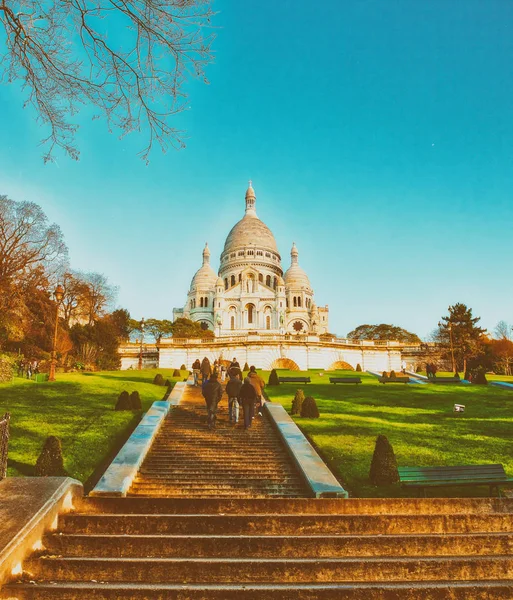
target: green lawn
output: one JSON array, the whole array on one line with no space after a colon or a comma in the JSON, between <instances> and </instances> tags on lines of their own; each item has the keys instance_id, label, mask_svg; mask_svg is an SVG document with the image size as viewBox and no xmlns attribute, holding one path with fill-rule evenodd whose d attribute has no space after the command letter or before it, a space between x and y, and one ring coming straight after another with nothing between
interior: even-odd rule
<instances>
[{"instance_id":1,"label":"green lawn","mask_svg":"<svg viewBox=\"0 0 513 600\"><path fill-rule=\"evenodd\" d=\"M278 387L267 387L267 392L274 402L281 402L288 411L297 388L302 387L306 395L311 395L316 399L321 414L319 419L293 418L315 444L352 495L362 497L416 495L397 486L377 488L369 483L368 474L375 441L378 434L386 434L394 448L399 466L415 466L502 463L508 475L513 477L513 393L493 386L447 386L396 384L380 385L376 378L366 373L360 373L363 383L359 385L329 385L329 376L357 375L353 372L326 373L321 377L316 370L307 372L313 383L302 386L295 384L282 384ZM489 489L481 486L477 488L438 488L430 494L441 496L486 495ZM466 410L464 414L453 413L454 403L465 404ZM280 376L301 375L297 373L279 371Z\"/></svg>"},{"instance_id":2,"label":"green lawn","mask_svg":"<svg viewBox=\"0 0 513 600\"><path fill-rule=\"evenodd\" d=\"M58 374L55 382L37 383L16 377L13 384L0 384L0 414L11 412L11 438L9 444L8 476L32 475L36 460L47 436L55 435L61 439L66 470L70 476L85 482L102 462L117 450L141 418L142 412L113 411L116 401L121 390L139 391L144 411L156 400L161 400L166 388L153 385L152 381L157 371L172 381L177 381L171 377L173 370L159 370Z\"/></svg>"}]
</instances>

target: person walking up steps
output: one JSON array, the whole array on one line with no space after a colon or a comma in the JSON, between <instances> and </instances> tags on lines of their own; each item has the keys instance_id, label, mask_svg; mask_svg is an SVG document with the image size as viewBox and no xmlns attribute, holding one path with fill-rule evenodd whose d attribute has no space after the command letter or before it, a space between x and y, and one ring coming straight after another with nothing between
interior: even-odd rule
<instances>
[{"instance_id":1,"label":"person walking up steps","mask_svg":"<svg viewBox=\"0 0 513 600\"><path fill-rule=\"evenodd\" d=\"M199 374L200 376L201 370L201 364L199 360L200 359L196 359L193 364L192 366L194 381L194 385L198 387Z\"/></svg>"},{"instance_id":2,"label":"person walking up steps","mask_svg":"<svg viewBox=\"0 0 513 600\"><path fill-rule=\"evenodd\" d=\"M208 381L203 388L202 392L206 401L207 409L207 424L209 429L215 429L218 404L222 397L223 393L223 388L217 379L217 375L213 373Z\"/></svg>"},{"instance_id":3,"label":"person walking up steps","mask_svg":"<svg viewBox=\"0 0 513 600\"><path fill-rule=\"evenodd\" d=\"M204 383L209 379L212 373L212 370L210 362L208 358L206 357L205 356L201 363L201 365L202 383Z\"/></svg>"},{"instance_id":4,"label":"person walking up steps","mask_svg":"<svg viewBox=\"0 0 513 600\"><path fill-rule=\"evenodd\" d=\"M263 397L263 390L265 386L265 382L258 374L255 367L251 365L247 378L255 390L257 398L255 408L256 412L258 412L259 416L262 416L263 405L265 401Z\"/></svg>"},{"instance_id":5,"label":"person walking up steps","mask_svg":"<svg viewBox=\"0 0 513 600\"><path fill-rule=\"evenodd\" d=\"M238 423L239 419L239 393L242 386L242 382L238 376L235 374L231 376L226 386L226 392L228 396L229 416L229 421L234 424Z\"/></svg>"},{"instance_id":6,"label":"person walking up steps","mask_svg":"<svg viewBox=\"0 0 513 600\"><path fill-rule=\"evenodd\" d=\"M239 394L239 398L241 402L243 408L244 418L244 428L247 429L251 427L252 421L254 414L254 408L255 402L257 397L255 389L251 384L247 377L240 389Z\"/></svg>"}]
</instances>

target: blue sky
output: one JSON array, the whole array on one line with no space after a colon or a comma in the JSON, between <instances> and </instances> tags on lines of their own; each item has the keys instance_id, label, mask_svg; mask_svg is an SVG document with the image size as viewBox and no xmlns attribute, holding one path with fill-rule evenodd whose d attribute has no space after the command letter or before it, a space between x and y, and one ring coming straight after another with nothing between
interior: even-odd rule
<instances>
[{"instance_id":1,"label":"blue sky","mask_svg":"<svg viewBox=\"0 0 513 600\"><path fill-rule=\"evenodd\" d=\"M289 250L294 240L320 305L329 304L331 331L342 335L361 323L390 322L427 336L452 302L466 302L491 330L500 318L513 322L511 259L513 255L513 3L507 0L326 0L315 5L305 0L217 0L215 63L208 68L209 85L190 83L190 110L175 119L175 126L188 129L186 150L153 153L148 167L137 156L145 141L136 135L122 140L107 132L105 122L79 118L80 162L59 155L56 164L43 164L38 141L44 136L16 86L0 85L0 191L17 200L35 200L63 229L74 269L102 271L120 288L119 303L137 317L171 318L172 307L183 305L192 274L200 267L202 246L208 240L215 269L228 230L242 216L247 179L253 179L259 215L274 232L286 269L290 263Z\"/></svg>"}]
</instances>

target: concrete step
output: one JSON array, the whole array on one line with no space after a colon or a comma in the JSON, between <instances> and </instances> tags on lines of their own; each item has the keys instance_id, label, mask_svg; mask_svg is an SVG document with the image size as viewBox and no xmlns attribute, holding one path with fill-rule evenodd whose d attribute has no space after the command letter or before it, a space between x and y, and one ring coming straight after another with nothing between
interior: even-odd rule
<instances>
[{"instance_id":1,"label":"concrete step","mask_svg":"<svg viewBox=\"0 0 513 600\"><path fill-rule=\"evenodd\" d=\"M286 501L271 499L249 501L231 500L193 500L137 499L101 498L88 497L77 501L77 511L84 512L121 514L221 514L296 514L300 515L315 514L337 515L341 514L366 515L379 515L384 516L388 514L416 515L457 514L469 515L474 514L506 514L513 513L513 500L490 498L467 498L454 500L449 498L390 498L384 499L376 498L328 499L300 498Z\"/></svg>"},{"instance_id":2,"label":"concrete step","mask_svg":"<svg viewBox=\"0 0 513 600\"><path fill-rule=\"evenodd\" d=\"M325 534L338 535L374 535L416 533L420 534L451 533L508 533L513 531L513 514L459 515L455 514L423 515L349 515L305 514L211 515L149 514L145 515L127 514L64 514L59 519L59 529L64 533L107 533L144 534L261 535L321 535Z\"/></svg>"},{"instance_id":3,"label":"concrete step","mask_svg":"<svg viewBox=\"0 0 513 600\"><path fill-rule=\"evenodd\" d=\"M237 556L261 558L268 557L301 558L314 557L319 558L336 557L407 556L504 555L513 554L513 533L501 534L412 535L354 536L218 536L196 535L81 535L56 533L47 535L44 539L45 554L60 555L71 557L195 557L224 557Z\"/></svg>"},{"instance_id":4,"label":"concrete step","mask_svg":"<svg viewBox=\"0 0 513 600\"><path fill-rule=\"evenodd\" d=\"M387 600L511 600L513 596L513 583L509 581L489 581L485 582L467 581L418 582L412 583L390 582L373 584L369 583L334 584L330 583L284 584L279 585L237 584L228 585L214 584L192 585L188 583L177 584L145 584L137 582L121 583L77 582L57 582L39 582L35 585L28 583L6 586L0 593L2 600L15 598L19 600L120 600L212 600Z\"/></svg>"},{"instance_id":5,"label":"concrete step","mask_svg":"<svg viewBox=\"0 0 513 600\"><path fill-rule=\"evenodd\" d=\"M201 484L211 485L215 485L219 482L224 485L236 485L240 487L245 485L290 484L296 485L297 479L288 475L264 472L250 474L246 473L234 474L228 473L224 474L210 473L201 473ZM152 481L157 483L192 484L194 481L194 477L190 477L188 473L167 474L160 471L150 472L146 471L141 473L136 477L135 482Z\"/></svg>"},{"instance_id":6,"label":"concrete step","mask_svg":"<svg viewBox=\"0 0 513 600\"><path fill-rule=\"evenodd\" d=\"M72 581L133 581L153 583L293 583L325 582L338 583L354 582L403 581L408 582L438 580L450 577L452 581L462 580L481 581L509 578L513 585L513 556L433 557L299 558L227 558L101 558L44 556L36 560L27 561L24 570L29 578L47 581L61 580Z\"/></svg>"}]
</instances>

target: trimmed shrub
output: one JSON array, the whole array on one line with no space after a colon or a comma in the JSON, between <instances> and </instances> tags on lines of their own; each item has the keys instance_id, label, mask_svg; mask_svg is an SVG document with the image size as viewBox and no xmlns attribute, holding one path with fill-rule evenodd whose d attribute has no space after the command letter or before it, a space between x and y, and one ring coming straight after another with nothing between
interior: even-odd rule
<instances>
[{"instance_id":1,"label":"trimmed shrub","mask_svg":"<svg viewBox=\"0 0 513 600\"><path fill-rule=\"evenodd\" d=\"M396 378L396 374L394 370L391 370L390 373L390 378Z\"/></svg>"},{"instance_id":2,"label":"trimmed shrub","mask_svg":"<svg viewBox=\"0 0 513 600\"><path fill-rule=\"evenodd\" d=\"M455 378L459 380L460 378L459 373L457 372L455 372L454 375Z\"/></svg>"},{"instance_id":3,"label":"trimmed shrub","mask_svg":"<svg viewBox=\"0 0 513 600\"><path fill-rule=\"evenodd\" d=\"M164 384L167 388L169 388L173 386L173 383L168 379L167 378Z\"/></svg>"},{"instance_id":4,"label":"trimmed shrub","mask_svg":"<svg viewBox=\"0 0 513 600\"><path fill-rule=\"evenodd\" d=\"M487 385L488 383L487 378L486 380L485 369L482 367L478 367L472 370L471 371L471 380L472 384L479 385Z\"/></svg>"},{"instance_id":5,"label":"trimmed shrub","mask_svg":"<svg viewBox=\"0 0 513 600\"><path fill-rule=\"evenodd\" d=\"M301 417L310 418L319 418L319 411L316 402L314 398L309 396L305 398L302 404L301 409Z\"/></svg>"},{"instance_id":6,"label":"trimmed shrub","mask_svg":"<svg viewBox=\"0 0 513 600\"><path fill-rule=\"evenodd\" d=\"M244 366L243 371L249 371L249 366L247 362L245 362Z\"/></svg>"},{"instance_id":7,"label":"trimmed shrub","mask_svg":"<svg viewBox=\"0 0 513 600\"><path fill-rule=\"evenodd\" d=\"M184 365L186 364L182 364L180 367L180 370L187 370L186 366Z\"/></svg>"},{"instance_id":8,"label":"trimmed shrub","mask_svg":"<svg viewBox=\"0 0 513 600\"><path fill-rule=\"evenodd\" d=\"M378 486L391 484L399 482L399 478L396 459L393 448L385 435L378 435L376 441L374 453L372 459L369 476L371 483Z\"/></svg>"},{"instance_id":9,"label":"trimmed shrub","mask_svg":"<svg viewBox=\"0 0 513 600\"><path fill-rule=\"evenodd\" d=\"M302 389L298 389L292 402L291 415L300 415L301 413L302 406L305 399L304 393Z\"/></svg>"},{"instance_id":10,"label":"trimmed shrub","mask_svg":"<svg viewBox=\"0 0 513 600\"><path fill-rule=\"evenodd\" d=\"M153 382L154 385L163 386L164 384L164 379L162 375L162 374L159 373L155 375Z\"/></svg>"},{"instance_id":11,"label":"trimmed shrub","mask_svg":"<svg viewBox=\"0 0 513 600\"><path fill-rule=\"evenodd\" d=\"M360 364L358 363L355 370L357 371L355 372L362 372L362 368Z\"/></svg>"},{"instance_id":12,"label":"trimmed shrub","mask_svg":"<svg viewBox=\"0 0 513 600\"><path fill-rule=\"evenodd\" d=\"M417 366L415 370L416 373L420 373L422 370L421 366Z\"/></svg>"},{"instance_id":13,"label":"trimmed shrub","mask_svg":"<svg viewBox=\"0 0 513 600\"><path fill-rule=\"evenodd\" d=\"M268 385L271 386L275 386L280 384L278 375L276 369L273 369L270 374L269 376Z\"/></svg>"},{"instance_id":14,"label":"trimmed shrub","mask_svg":"<svg viewBox=\"0 0 513 600\"><path fill-rule=\"evenodd\" d=\"M35 467L35 474L40 477L53 476L62 476L66 474L64 469L61 443L58 437L53 436L49 436L46 440L43 448L37 460Z\"/></svg>"},{"instance_id":15,"label":"trimmed shrub","mask_svg":"<svg viewBox=\"0 0 513 600\"><path fill-rule=\"evenodd\" d=\"M140 395L138 391L133 391L130 396L130 406L131 410L142 410L142 405Z\"/></svg>"},{"instance_id":16,"label":"trimmed shrub","mask_svg":"<svg viewBox=\"0 0 513 600\"><path fill-rule=\"evenodd\" d=\"M126 391L122 391L119 396L117 402L115 406L115 411L131 410L131 405L130 396L128 392Z\"/></svg>"},{"instance_id":17,"label":"trimmed shrub","mask_svg":"<svg viewBox=\"0 0 513 600\"><path fill-rule=\"evenodd\" d=\"M181 377L181 373L180 370L176 369L174 369L173 374L172 376L175 377Z\"/></svg>"},{"instance_id":18,"label":"trimmed shrub","mask_svg":"<svg viewBox=\"0 0 513 600\"><path fill-rule=\"evenodd\" d=\"M382 372L382 377L385 378L389 377L388 376L387 372L385 371Z\"/></svg>"},{"instance_id":19,"label":"trimmed shrub","mask_svg":"<svg viewBox=\"0 0 513 600\"><path fill-rule=\"evenodd\" d=\"M0 383L9 382L11 381L14 374L15 362L14 358L5 354L0 354Z\"/></svg>"}]
</instances>

